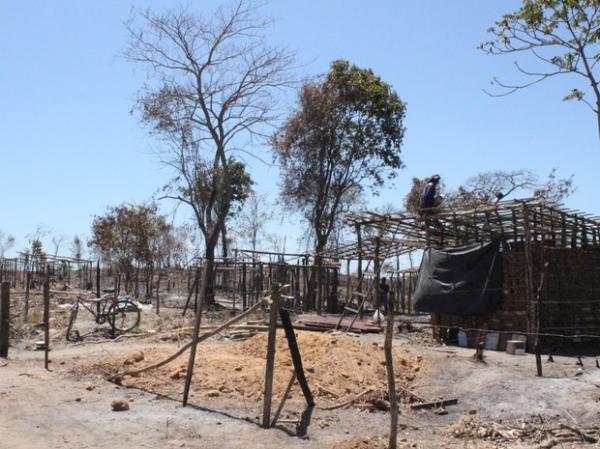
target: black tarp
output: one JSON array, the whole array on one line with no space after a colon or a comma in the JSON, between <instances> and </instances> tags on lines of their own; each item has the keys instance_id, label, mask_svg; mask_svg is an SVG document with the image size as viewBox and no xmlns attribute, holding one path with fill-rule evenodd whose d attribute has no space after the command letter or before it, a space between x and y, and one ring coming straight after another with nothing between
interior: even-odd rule
<instances>
[{"instance_id":1,"label":"black tarp","mask_svg":"<svg viewBox=\"0 0 600 449\"><path fill-rule=\"evenodd\" d=\"M429 248L424 252L414 296L415 311L433 313L441 313L453 315L490 315L497 309L501 299L502 277L502 257L499 240L485 243L479 243L450 249L438 250Z\"/></svg>"}]
</instances>

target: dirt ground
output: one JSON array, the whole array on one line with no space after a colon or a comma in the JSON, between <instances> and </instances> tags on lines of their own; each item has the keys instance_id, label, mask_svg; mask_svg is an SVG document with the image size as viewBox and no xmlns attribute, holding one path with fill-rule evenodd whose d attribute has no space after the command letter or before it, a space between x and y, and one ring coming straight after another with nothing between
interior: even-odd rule
<instances>
[{"instance_id":1,"label":"dirt ground","mask_svg":"<svg viewBox=\"0 0 600 449\"><path fill-rule=\"evenodd\" d=\"M190 406L180 406L186 355L160 369L135 378L125 377L123 387L105 380L113 373L144 366L171 353L188 340L185 333L169 339L160 338L157 330L190 324L168 319L168 310L159 318L151 311L143 312L144 335L107 342L99 331L80 344L66 343L60 335L60 327L53 333L50 372L43 369L43 352L33 350L32 342L39 338L33 326L28 337L15 343L7 360L0 359L0 448L7 448L170 448L269 449L274 448L385 449L389 426L389 413L385 409L385 371L381 335L354 336L299 332L298 338L310 385L318 405L311 411L305 410L299 389L295 386L281 416L282 423L267 431L260 426L265 340L264 332L242 341L214 338L200 344ZM423 344L423 335L402 334L394 339L396 373L398 384L425 399L458 399L458 403L441 410L411 410L408 399L403 395L398 438L400 448L541 448L557 434L571 436L553 447L600 447L563 427L584 429L585 435L599 435L591 428L600 425L600 372L593 357L583 358L583 367L577 365L577 358L554 356L554 362L544 361L544 378L537 377L533 355L515 356L488 350L483 363L474 360L472 349ZM274 409L288 381L291 368L283 340L278 341ZM344 407L327 410L328 406L341 404L373 386L375 394ZM112 412L111 402L122 399L129 402L128 411Z\"/></svg>"}]
</instances>

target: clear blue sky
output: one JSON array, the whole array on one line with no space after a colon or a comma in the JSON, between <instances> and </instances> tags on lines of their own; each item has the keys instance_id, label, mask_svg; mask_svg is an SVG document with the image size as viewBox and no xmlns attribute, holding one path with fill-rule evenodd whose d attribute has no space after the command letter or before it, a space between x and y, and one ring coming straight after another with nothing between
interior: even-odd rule
<instances>
[{"instance_id":1,"label":"clear blue sky","mask_svg":"<svg viewBox=\"0 0 600 449\"><path fill-rule=\"evenodd\" d=\"M581 104L561 102L561 98L575 85L572 78L557 79L506 98L490 98L482 92L495 74L508 81L516 79L511 58L489 57L475 47L486 38L485 29L504 13L516 8L520 2L512 0L415 1L279 0L265 7L265 13L277 19L272 31L272 41L296 49L306 75L326 72L331 59L342 58L373 70L393 86L408 105L404 151L405 166L394 189L388 189L380 197L368 201L370 208L385 203L401 204L412 177L440 173L448 186L455 186L473 174L485 170L530 168L544 177L555 166L562 175L574 174L578 190L569 201L569 206L600 214L596 196L600 148L593 114ZM135 93L143 81L141 73L117 56L125 48L127 36L123 24L131 6L161 10L173 3L166 1L16 1L0 0L0 56L0 174L2 193L0 204L0 229L17 236L17 250L25 246L24 236L41 223L55 234L88 234L92 217L110 205L148 200L168 177L150 153L151 142L130 112ZM277 171L249 160L259 190L276 199ZM278 231L288 236L288 249L293 249L298 223L286 221ZM189 2L190 6L208 11L217 1Z\"/></svg>"}]
</instances>

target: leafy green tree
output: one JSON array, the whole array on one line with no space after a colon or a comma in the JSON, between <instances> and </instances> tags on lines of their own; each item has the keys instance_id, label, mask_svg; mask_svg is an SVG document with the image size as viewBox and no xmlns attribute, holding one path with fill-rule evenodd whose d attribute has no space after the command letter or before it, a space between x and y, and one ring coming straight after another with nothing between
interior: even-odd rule
<instances>
[{"instance_id":1,"label":"leafy green tree","mask_svg":"<svg viewBox=\"0 0 600 449\"><path fill-rule=\"evenodd\" d=\"M231 158L229 158L227 167L229 174L228 178L230 183L231 197L230 203L228 207L229 211L222 228L221 243L222 241L222 255L226 260L228 256L227 230L229 222L237 217L240 213L246 201L251 193L254 182L251 176L246 170L246 165L242 161ZM226 198L222 198L221 201L226 201ZM227 191L227 189L222 189L222 191Z\"/></svg>"},{"instance_id":2,"label":"leafy green tree","mask_svg":"<svg viewBox=\"0 0 600 449\"><path fill-rule=\"evenodd\" d=\"M375 194L387 181L395 177L396 171L403 166L400 155L405 129L403 125L406 107L392 87L368 69L362 69L343 60L337 60L332 62L329 73L315 81L305 83L300 90L298 106L271 140L276 160L281 167L281 197L290 209L301 212L308 221L314 234L317 266L322 263L320 254L326 247L330 238L342 215L354 205L366 189ZM317 300L317 311L321 310L321 302Z\"/></svg>"},{"instance_id":3,"label":"leafy green tree","mask_svg":"<svg viewBox=\"0 0 600 449\"><path fill-rule=\"evenodd\" d=\"M576 86L564 96L563 100L576 100L585 103L596 114L599 136L600 134L600 88L598 84L600 75L597 65L600 60L600 2L596 0L524 0L521 8L514 12L506 14L488 30L495 38L483 43L479 47L491 54L497 55L517 53L529 53L537 66L525 68L516 61L515 65L518 71L531 80L517 84L507 84L496 79L493 81L505 91L497 96L509 95L517 91L558 75L568 74L575 75L588 87Z\"/></svg>"},{"instance_id":4,"label":"leafy green tree","mask_svg":"<svg viewBox=\"0 0 600 449\"><path fill-rule=\"evenodd\" d=\"M34 255L42 255L43 253L43 244L41 240L40 239L36 239L31 242L31 253Z\"/></svg>"}]
</instances>

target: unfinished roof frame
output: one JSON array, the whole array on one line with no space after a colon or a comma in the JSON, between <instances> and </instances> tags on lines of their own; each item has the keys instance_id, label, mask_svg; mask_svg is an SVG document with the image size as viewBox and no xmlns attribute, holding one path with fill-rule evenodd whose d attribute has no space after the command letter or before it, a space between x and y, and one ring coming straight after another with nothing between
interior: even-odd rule
<instances>
[{"instance_id":1,"label":"unfinished roof frame","mask_svg":"<svg viewBox=\"0 0 600 449\"><path fill-rule=\"evenodd\" d=\"M529 240L551 246L566 248L582 248L595 247L600 244L600 222L597 217L575 210L563 208L560 204L544 202L538 199L522 199L500 202L475 208L458 210L444 209L434 210L426 214L395 213L384 215L369 211L348 214L345 218L345 223L354 228L357 238L356 242L328 251L326 256L347 259L370 259L374 258L378 241L389 257L428 247L438 248L459 246L484 240L500 238L505 242L515 242Z\"/></svg>"}]
</instances>

